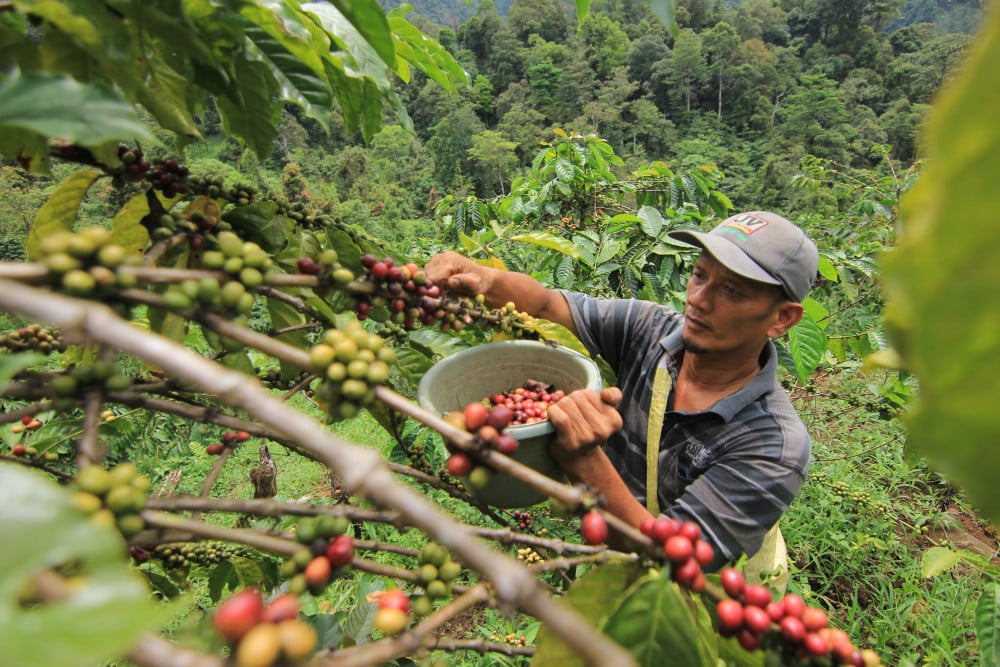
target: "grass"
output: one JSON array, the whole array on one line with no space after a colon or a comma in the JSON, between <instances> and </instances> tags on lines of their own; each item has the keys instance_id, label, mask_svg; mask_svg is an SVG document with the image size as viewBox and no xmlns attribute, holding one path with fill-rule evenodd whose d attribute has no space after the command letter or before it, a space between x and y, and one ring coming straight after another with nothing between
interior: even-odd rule
<instances>
[{"instance_id":1,"label":"grass","mask_svg":"<svg viewBox=\"0 0 1000 667\"><path fill-rule=\"evenodd\" d=\"M781 522L792 560L791 584L809 603L827 609L834 624L848 631L857 645L877 650L887 665L958 665L978 663L974 626L976 601L988 580L984 573L968 567L956 567L932 577L924 577L921 560L930 546L950 546L950 539L940 529L954 516L961 516L964 526L957 534L982 536L988 559L996 556L996 541L958 492L920 461L910 461L906 455L904 429L898 419L887 419L882 404L866 398L865 377L852 373L816 377L808 388L797 388L794 393L797 406L810 428L814 442L812 469L802 493Z\"/></svg>"}]
</instances>

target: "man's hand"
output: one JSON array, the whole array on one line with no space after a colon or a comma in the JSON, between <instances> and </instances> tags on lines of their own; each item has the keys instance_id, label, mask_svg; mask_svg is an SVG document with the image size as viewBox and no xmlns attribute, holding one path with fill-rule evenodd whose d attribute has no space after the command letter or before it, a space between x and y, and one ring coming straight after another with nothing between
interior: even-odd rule
<instances>
[{"instance_id":1,"label":"man's hand","mask_svg":"<svg viewBox=\"0 0 1000 667\"><path fill-rule=\"evenodd\" d=\"M426 265L424 270L428 279L443 289L460 295L473 296L486 293L489 289L488 270L472 260L457 253L449 251L434 256Z\"/></svg>"},{"instance_id":2,"label":"man's hand","mask_svg":"<svg viewBox=\"0 0 1000 667\"><path fill-rule=\"evenodd\" d=\"M614 433L622 428L623 421L616 407L622 398L622 392L616 387L603 388L600 392L587 389L575 391L548 407L548 417L558 434L550 448L555 459L564 467L572 467L573 463L588 455L605 442Z\"/></svg>"}]
</instances>

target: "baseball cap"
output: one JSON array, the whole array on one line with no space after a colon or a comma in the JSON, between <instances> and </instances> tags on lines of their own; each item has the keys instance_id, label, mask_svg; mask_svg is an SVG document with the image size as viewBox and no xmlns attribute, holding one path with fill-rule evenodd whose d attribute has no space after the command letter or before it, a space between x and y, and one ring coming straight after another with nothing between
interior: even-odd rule
<instances>
[{"instance_id":1,"label":"baseball cap","mask_svg":"<svg viewBox=\"0 0 1000 667\"><path fill-rule=\"evenodd\" d=\"M755 281L782 286L787 295L795 301L802 301L810 289L818 269L818 252L815 245L799 227L782 216L767 211L752 211L736 214L726 219L708 233L685 230L671 231L669 237L704 248L717 260L733 272Z\"/></svg>"}]
</instances>

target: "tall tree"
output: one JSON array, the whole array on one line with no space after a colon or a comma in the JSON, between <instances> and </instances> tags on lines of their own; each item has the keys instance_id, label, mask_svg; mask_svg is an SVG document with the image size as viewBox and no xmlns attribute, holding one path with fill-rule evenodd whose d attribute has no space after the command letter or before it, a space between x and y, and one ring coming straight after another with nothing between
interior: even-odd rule
<instances>
[{"instance_id":1,"label":"tall tree","mask_svg":"<svg viewBox=\"0 0 1000 667\"><path fill-rule=\"evenodd\" d=\"M582 45L582 57L598 80L607 79L615 68L625 64L630 44L628 37L617 22L604 15L592 13L581 25L577 34L577 39Z\"/></svg>"},{"instance_id":2,"label":"tall tree","mask_svg":"<svg viewBox=\"0 0 1000 667\"><path fill-rule=\"evenodd\" d=\"M566 6L557 0L516 0L510 7L507 16L508 26L523 44L527 44L531 35L536 35L546 41L562 43L568 38L570 31L569 13Z\"/></svg>"},{"instance_id":3,"label":"tall tree","mask_svg":"<svg viewBox=\"0 0 1000 667\"><path fill-rule=\"evenodd\" d=\"M472 137L472 145L467 151L475 169L477 194L482 197L502 196L507 194L505 184L505 174L511 172L518 165L518 158L515 150L517 146L515 142L505 139L500 132L492 130L485 130Z\"/></svg>"},{"instance_id":4,"label":"tall tree","mask_svg":"<svg viewBox=\"0 0 1000 667\"><path fill-rule=\"evenodd\" d=\"M702 42L709 67L717 82L717 116L722 119L724 81L728 70L736 61L740 44L739 36L735 29L728 23L721 21L703 33Z\"/></svg>"}]
</instances>

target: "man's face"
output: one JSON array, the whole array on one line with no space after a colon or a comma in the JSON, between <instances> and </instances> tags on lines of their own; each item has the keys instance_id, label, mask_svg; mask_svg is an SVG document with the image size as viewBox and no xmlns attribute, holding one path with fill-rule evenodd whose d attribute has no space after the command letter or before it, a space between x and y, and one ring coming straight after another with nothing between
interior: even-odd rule
<instances>
[{"instance_id":1,"label":"man's face","mask_svg":"<svg viewBox=\"0 0 1000 667\"><path fill-rule=\"evenodd\" d=\"M758 355L767 338L780 336L799 319L786 326L784 309L794 303L788 301L780 287L749 280L729 270L707 252L702 252L694 267L687 285L686 320L682 337L686 349L693 353L741 353Z\"/></svg>"}]
</instances>

